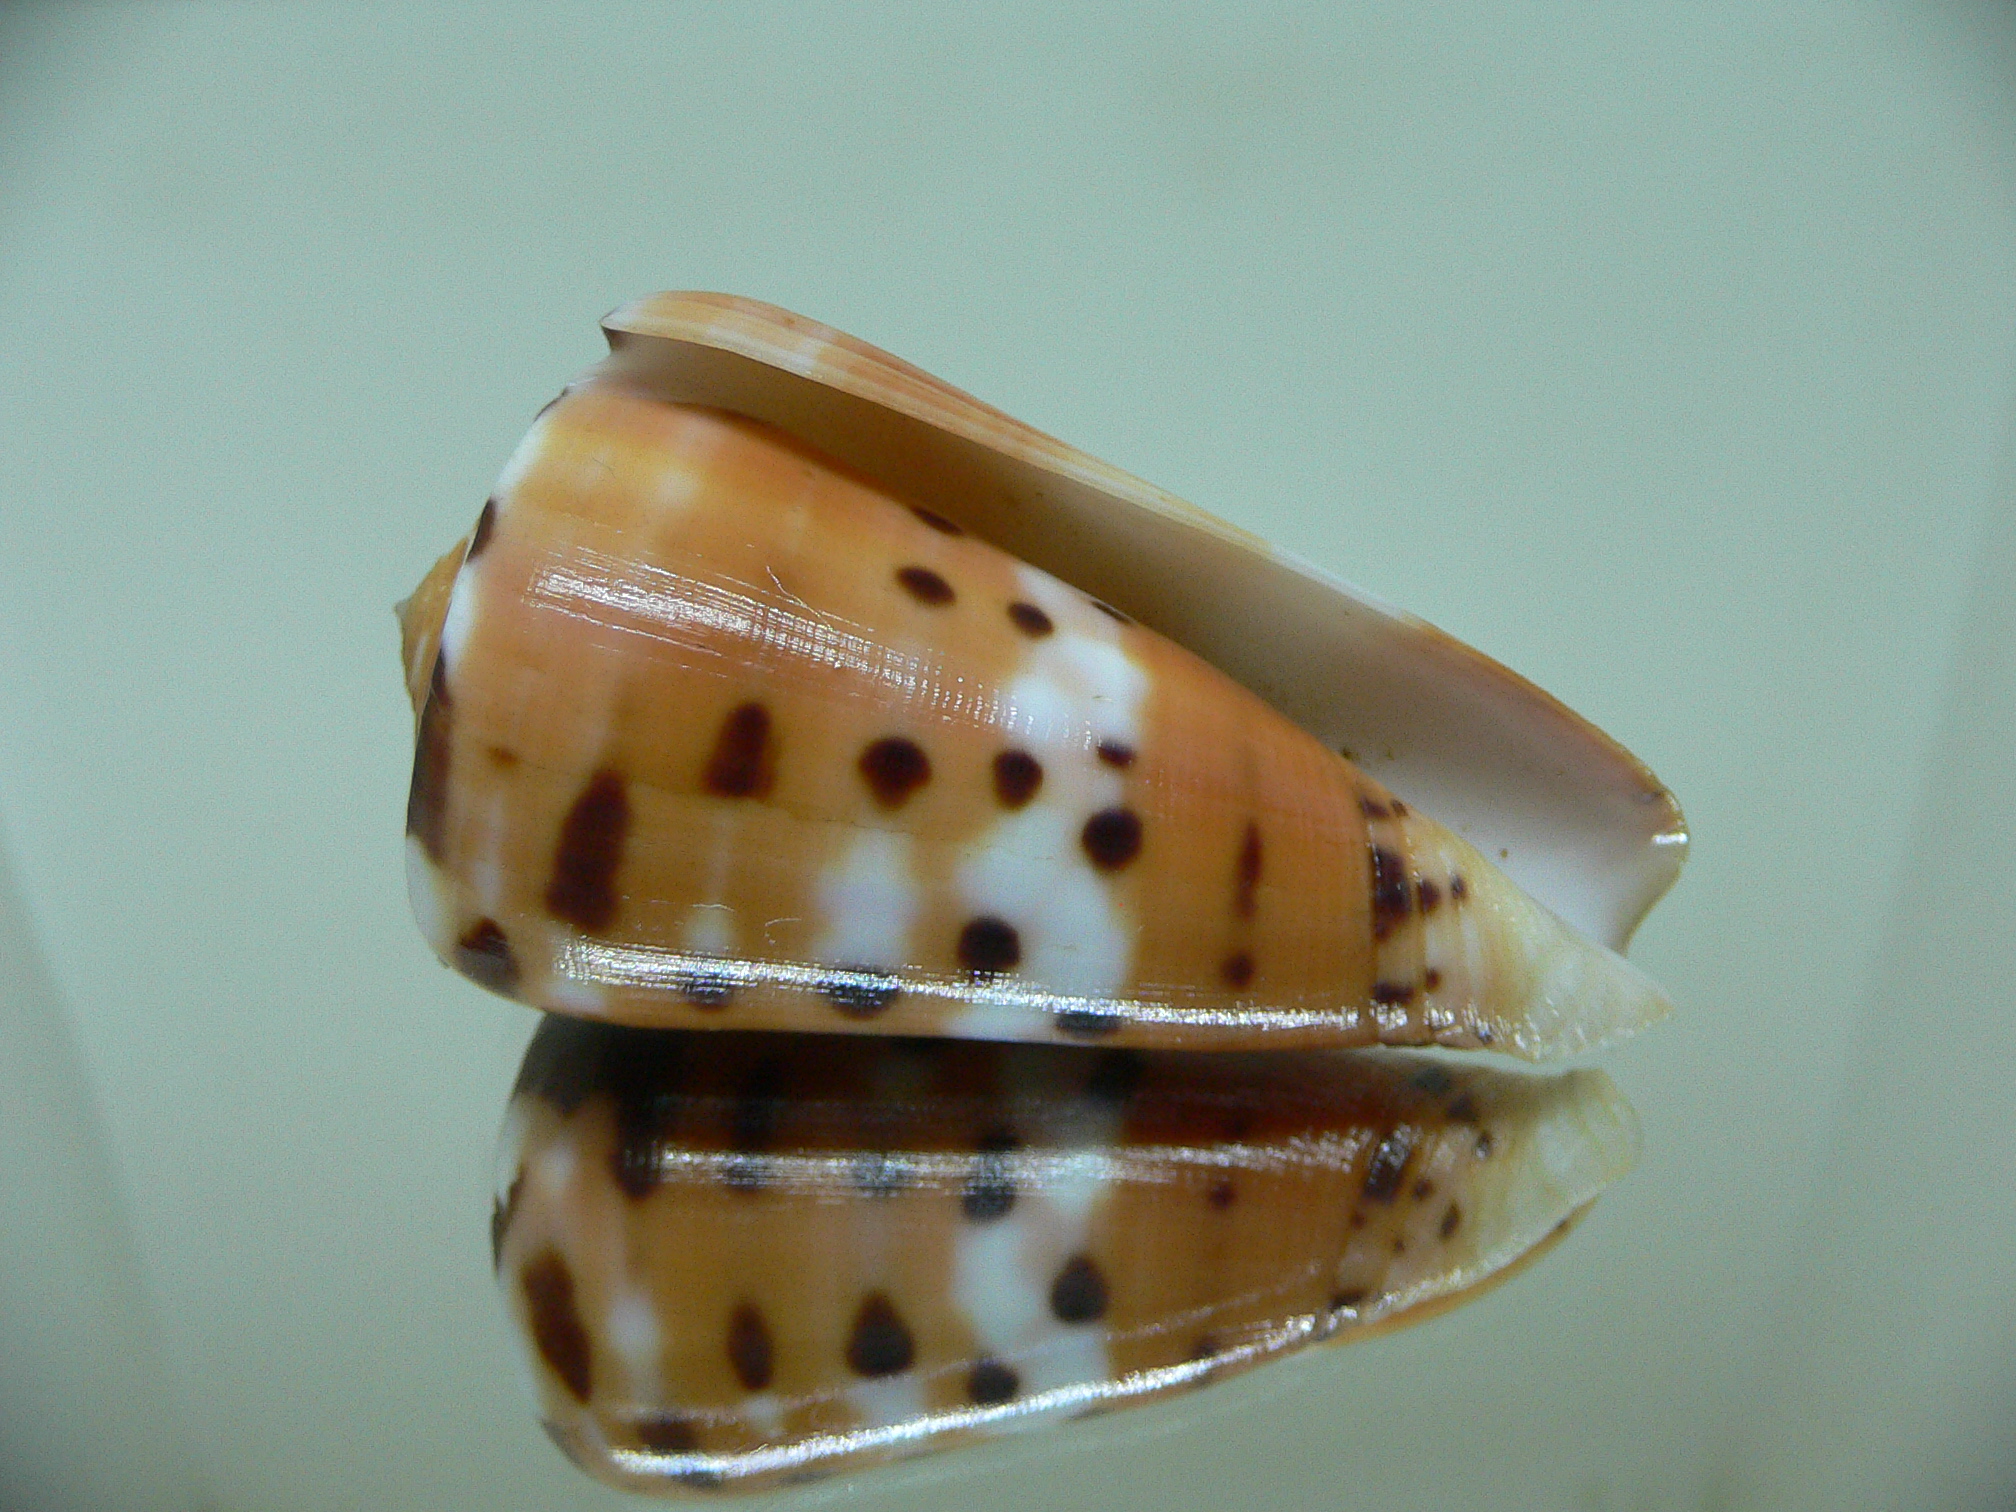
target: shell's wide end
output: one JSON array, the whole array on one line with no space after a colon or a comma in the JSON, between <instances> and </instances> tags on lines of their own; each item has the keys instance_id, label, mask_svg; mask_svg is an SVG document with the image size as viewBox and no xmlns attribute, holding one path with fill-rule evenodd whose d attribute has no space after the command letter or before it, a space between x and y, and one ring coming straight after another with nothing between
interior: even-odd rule
<instances>
[{"instance_id":1,"label":"shell's wide end","mask_svg":"<svg viewBox=\"0 0 2016 1512\"><path fill-rule=\"evenodd\" d=\"M453 584L469 543L466 537L435 562L412 594L394 606L400 624L402 661L408 693L417 719L423 707Z\"/></svg>"}]
</instances>

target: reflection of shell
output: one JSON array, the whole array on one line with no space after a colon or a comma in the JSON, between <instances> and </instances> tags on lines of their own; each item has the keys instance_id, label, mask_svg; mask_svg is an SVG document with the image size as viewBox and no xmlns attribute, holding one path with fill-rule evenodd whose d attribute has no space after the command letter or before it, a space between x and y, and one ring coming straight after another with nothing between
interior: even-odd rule
<instances>
[{"instance_id":1,"label":"reflection of shell","mask_svg":"<svg viewBox=\"0 0 2016 1512\"><path fill-rule=\"evenodd\" d=\"M934 1448L1200 1384L1310 1343L1412 1321L1475 1294L1545 1246L1632 1162L1636 1127L1605 1076L1591 1070L1540 1080L1398 1056L1223 1056L867 1038L649 1032L550 1018L529 1049L508 1123L495 1225L499 1268L554 1438L587 1470L619 1484L753 1486Z\"/></svg>"},{"instance_id":2,"label":"reflection of shell","mask_svg":"<svg viewBox=\"0 0 2016 1512\"><path fill-rule=\"evenodd\" d=\"M610 317L612 356L541 414L466 545L429 574L406 617L409 680L422 714L409 823L415 904L436 951L478 981L540 1007L651 1025L784 1028L1220 1047L1264 1043L1499 1045L1532 1056L1570 1052L1640 1026L1666 1004L1629 965L1555 916L1617 946L1679 863L1679 814L1641 766L1557 705L1473 652L1316 578L1233 530L827 329L745 302L666 295ZM1538 907L1468 843L1326 748L1344 741L1507 855L1556 910Z\"/></svg>"}]
</instances>

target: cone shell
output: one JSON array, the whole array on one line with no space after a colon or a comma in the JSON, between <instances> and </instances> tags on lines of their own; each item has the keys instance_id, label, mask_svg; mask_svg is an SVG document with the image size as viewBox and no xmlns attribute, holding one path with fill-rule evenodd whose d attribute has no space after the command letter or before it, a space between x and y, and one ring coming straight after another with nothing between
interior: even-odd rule
<instances>
[{"instance_id":1,"label":"cone shell","mask_svg":"<svg viewBox=\"0 0 2016 1512\"><path fill-rule=\"evenodd\" d=\"M1204 1384L1315 1341L1352 1338L1431 1315L1500 1279L1558 1236L1633 1159L1636 1125L1605 1077L1590 1070L1539 1080L1401 1056L1213 1056L894 1039L648 1032L551 1018L531 1046L507 1124L494 1229L499 1273L551 1435L586 1470L632 1489L694 1485L739 1489L933 1449Z\"/></svg>"},{"instance_id":2,"label":"cone shell","mask_svg":"<svg viewBox=\"0 0 2016 1512\"><path fill-rule=\"evenodd\" d=\"M1225 1047L1262 1043L1495 1045L1534 1057L1572 1052L1636 1028L1665 1009L1664 998L1620 958L1523 893L1479 853L1233 678L1117 607L1001 548L1003 536L1059 553L1094 538L1059 501L1086 494L1110 530L1155 522L1121 597L1156 603L1175 541L1287 570L1259 545L855 343L760 306L674 302L609 322L614 355L540 415L466 544L440 563L407 607L407 673L421 719L408 827L415 907L436 950L478 982L544 1008L638 1023ZM1635 858L1606 872L1594 845L1559 896L1620 943L1662 864L1678 864L1678 812L1630 758L1516 679L1413 622L1386 615L1388 653L1411 645L1430 705L1472 684L1563 741L1556 769L1583 773L1584 827L1607 814L1609 851ZM772 365L661 331L667 313L759 344ZM1256 636L1280 638L1282 610L1248 591ZM1236 572L1192 582L1189 599L1239 597ZM1374 612L1326 586L1333 620ZM844 461L806 439L846 444Z\"/></svg>"}]
</instances>

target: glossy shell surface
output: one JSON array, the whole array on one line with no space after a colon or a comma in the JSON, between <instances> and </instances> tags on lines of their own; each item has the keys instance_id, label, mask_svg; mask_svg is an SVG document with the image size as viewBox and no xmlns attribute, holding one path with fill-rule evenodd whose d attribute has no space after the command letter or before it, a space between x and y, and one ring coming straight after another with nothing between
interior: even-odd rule
<instances>
[{"instance_id":1,"label":"glossy shell surface","mask_svg":"<svg viewBox=\"0 0 2016 1512\"><path fill-rule=\"evenodd\" d=\"M845 338L759 306L671 300L610 318L613 356L546 409L514 457L468 543L430 575L408 613L409 677L421 716L409 824L415 906L438 953L479 982L543 1008L646 1025L848 1031L1223 1048L1263 1044L1498 1046L1534 1058L1573 1052L1637 1028L1666 1009L1661 994L1614 953L1530 898L1471 845L1344 758L1279 708L1296 668L1275 667L1264 698L1190 649L999 544L1096 561L1097 531L1071 513L1075 488L1101 528L1144 534L1118 596L1180 620L1158 596L1172 556L1217 553L1187 595L1239 608L1249 643L1283 642L1294 596L1240 587L1240 572L1290 570L1257 543ZM1322 585L1331 621L1366 620L1417 661L1428 705L1472 683L1506 722L1493 750L1512 751L1536 728L1561 740L1552 771L1586 767L1584 828L1610 825L1607 846L1549 852L1560 905L1620 941L1652 876L1678 856L1678 813L1641 767L1541 695L1445 637ZM753 358L660 330L669 313L699 311L762 350L770 365L692 373L681 362ZM1486 755L1479 790L1508 779Z\"/></svg>"},{"instance_id":2,"label":"glossy shell surface","mask_svg":"<svg viewBox=\"0 0 2016 1512\"><path fill-rule=\"evenodd\" d=\"M1637 1133L1629 1110L1599 1071L1533 1078L1395 1054L1224 1055L791 1035L640 1031L551 1017L530 1047L508 1121L493 1229L499 1271L552 1437L587 1471L630 1489L750 1488L917 1453L1199 1386L1316 1341L1348 1339L1431 1315L1503 1277L1557 1237L1632 1160Z\"/></svg>"}]
</instances>

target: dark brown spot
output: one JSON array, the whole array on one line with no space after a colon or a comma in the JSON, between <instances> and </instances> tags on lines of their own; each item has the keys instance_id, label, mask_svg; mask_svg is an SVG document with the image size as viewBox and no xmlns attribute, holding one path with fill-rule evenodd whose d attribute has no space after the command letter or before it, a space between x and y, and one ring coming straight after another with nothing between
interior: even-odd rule
<instances>
[{"instance_id":1,"label":"dark brown spot","mask_svg":"<svg viewBox=\"0 0 2016 1512\"><path fill-rule=\"evenodd\" d=\"M699 970L684 974L679 980L679 989L686 1002L703 1011L716 1011L725 1008L733 993L733 979L724 971Z\"/></svg>"},{"instance_id":2,"label":"dark brown spot","mask_svg":"<svg viewBox=\"0 0 2016 1512\"><path fill-rule=\"evenodd\" d=\"M892 1196L910 1186L915 1179L915 1172L907 1161L889 1152L876 1151L865 1154L855 1162L853 1177L855 1188L872 1197Z\"/></svg>"},{"instance_id":3,"label":"dark brown spot","mask_svg":"<svg viewBox=\"0 0 2016 1512\"><path fill-rule=\"evenodd\" d=\"M990 916L981 916L968 922L961 931L957 947L958 959L965 968L977 974L995 974L1013 969L1020 962L1021 950L1018 932L1003 920Z\"/></svg>"},{"instance_id":4,"label":"dark brown spot","mask_svg":"<svg viewBox=\"0 0 2016 1512\"><path fill-rule=\"evenodd\" d=\"M1365 1288L1350 1288L1341 1290L1333 1294L1332 1301L1333 1308L1355 1310L1365 1301L1370 1292Z\"/></svg>"},{"instance_id":5,"label":"dark brown spot","mask_svg":"<svg viewBox=\"0 0 2016 1512\"><path fill-rule=\"evenodd\" d=\"M1465 1092L1449 1105L1446 1114L1447 1118L1453 1122L1473 1124L1477 1121L1477 1110L1474 1097L1471 1093Z\"/></svg>"},{"instance_id":6,"label":"dark brown spot","mask_svg":"<svg viewBox=\"0 0 2016 1512\"><path fill-rule=\"evenodd\" d=\"M1445 1241L1452 1237L1461 1225L1462 1216L1459 1206L1452 1203L1447 1210L1439 1226L1439 1235Z\"/></svg>"},{"instance_id":7,"label":"dark brown spot","mask_svg":"<svg viewBox=\"0 0 2016 1512\"><path fill-rule=\"evenodd\" d=\"M551 914L591 932L606 928L617 917L618 899L613 883L621 861L630 815L624 778L606 768L594 774L571 807L563 823L545 901Z\"/></svg>"},{"instance_id":8,"label":"dark brown spot","mask_svg":"<svg viewBox=\"0 0 2016 1512\"><path fill-rule=\"evenodd\" d=\"M1416 896L1419 909L1424 915L1433 912L1439 905L1442 899L1441 890L1432 879L1423 878L1417 883Z\"/></svg>"},{"instance_id":9,"label":"dark brown spot","mask_svg":"<svg viewBox=\"0 0 2016 1512\"><path fill-rule=\"evenodd\" d=\"M1134 623L1133 619L1108 603L1092 597L1089 601L1093 607L1117 622L1126 625L1130 625Z\"/></svg>"},{"instance_id":10,"label":"dark brown spot","mask_svg":"<svg viewBox=\"0 0 2016 1512\"><path fill-rule=\"evenodd\" d=\"M1386 1135L1374 1152L1369 1164L1362 1191L1365 1201L1390 1203L1398 1193L1409 1161L1413 1153L1414 1131L1404 1126Z\"/></svg>"},{"instance_id":11,"label":"dark brown spot","mask_svg":"<svg viewBox=\"0 0 2016 1512\"><path fill-rule=\"evenodd\" d=\"M770 1384L773 1373L773 1347L769 1332L760 1312L753 1304L744 1301L735 1310L729 1322L726 1345L729 1360L739 1383L749 1392L759 1392Z\"/></svg>"},{"instance_id":12,"label":"dark brown spot","mask_svg":"<svg viewBox=\"0 0 2016 1512\"><path fill-rule=\"evenodd\" d=\"M492 764L500 770L512 770L519 764L520 758L515 751L505 746L493 744L487 748L487 754Z\"/></svg>"},{"instance_id":13,"label":"dark brown spot","mask_svg":"<svg viewBox=\"0 0 2016 1512\"><path fill-rule=\"evenodd\" d=\"M1227 956L1221 965L1221 973L1224 980L1230 987L1242 989L1249 985L1254 975L1254 962L1250 952L1240 951Z\"/></svg>"},{"instance_id":14,"label":"dark brown spot","mask_svg":"<svg viewBox=\"0 0 2016 1512\"><path fill-rule=\"evenodd\" d=\"M966 1218L975 1222L989 1222L1005 1216L1015 1205L1016 1190L1009 1156L1022 1146L1014 1135L1004 1130L993 1130L978 1141L979 1158L962 1194L961 1209Z\"/></svg>"},{"instance_id":15,"label":"dark brown spot","mask_svg":"<svg viewBox=\"0 0 2016 1512\"><path fill-rule=\"evenodd\" d=\"M516 1175L502 1200L494 1199L490 1233L493 1264L493 1271L500 1265L502 1245L522 1195L525 1178L522 1170Z\"/></svg>"},{"instance_id":16,"label":"dark brown spot","mask_svg":"<svg viewBox=\"0 0 2016 1512\"><path fill-rule=\"evenodd\" d=\"M426 854L438 864L444 860L446 847L446 806L451 753L451 731L450 700L445 678L444 658L437 653L428 696L423 708L416 736L415 757L406 820L406 832L420 842Z\"/></svg>"},{"instance_id":17,"label":"dark brown spot","mask_svg":"<svg viewBox=\"0 0 2016 1512\"><path fill-rule=\"evenodd\" d=\"M1389 799L1389 805L1392 816L1397 819L1406 817L1409 811L1405 804L1397 798Z\"/></svg>"},{"instance_id":18,"label":"dark brown spot","mask_svg":"<svg viewBox=\"0 0 2016 1512\"><path fill-rule=\"evenodd\" d=\"M925 567L911 565L899 569L896 574L897 581L912 597L922 604L937 607L948 605L954 601L955 595L951 586L940 574Z\"/></svg>"},{"instance_id":19,"label":"dark brown spot","mask_svg":"<svg viewBox=\"0 0 2016 1512\"><path fill-rule=\"evenodd\" d=\"M1489 1158L1494 1148L1494 1140L1490 1130L1481 1130L1477 1136L1475 1146L1476 1154L1479 1159Z\"/></svg>"},{"instance_id":20,"label":"dark brown spot","mask_svg":"<svg viewBox=\"0 0 2016 1512\"><path fill-rule=\"evenodd\" d=\"M961 526L934 511L915 505L910 505L911 512L921 521L934 530L949 536L960 536L966 533Z\"/></svg>"},{"instance_id":21,"label":"dark brown spot","mask_svg":"<svg viewBox=\"0 0 2016 1512\"><path fill-rule=\"evenodd\" d=\"M1023 601L1010 603L1007 610L1008 615L1017 628L1032 638L1040 638L1050 635L1055 627L1049 615L1039 607Z\"/></svg>"},{"instance_id":22,"label":"dark brown spot","mask_svg":"<svg viewBox=\"0 0 2016 1512\"><path fill-rule=\"evenodd\" d=\"M768 794L774 782L775 755L771 744L771 718L765 705L751 701L738 706L725 717L703 775L704 788L717 796L733 798L760 798Z\"/></svg>"},{"instance_id":23,"label":"dark brown spot","mask_svg":"<svg viewBox=\"0 0 2016 1512\"><path fill-rule=\"evenodd\" d=\"M640 1444L649 1451L666 1455L693 1453L698 1446L698 1436L694 1425L690 1420L674 1415L659 1415L638 1420L635 1429Z\"/></svg>"},{"instance_id":24,"label":"dark brown spot","mask_svg":"<svg viewBox=\"0 0 2016 1512\"><path fill-rule=\"evenodd\" d=\"M986 1358L976 1362L969 1372L967 1386L968 1398L977 1405L986 1406L998 1405L1014 1398L1020 1389L1019 1376L1013 1369L994 1359Z\"/></svg>"},{"instance_id":25,"label":"dark brown spot","mask_svg":"<svg viewBox=\"0 0 2016 1512\"><path fill-rule=\"evenodd\" d=\"M1116 870L1126 866L1138 855L1142 840L1142 822L1129 808L1115 807L1099 811L1088 819L1081 833L1081 845L1094 864L1103 870Z\"/></svg>"},{"instance_id":26,"label":"dark brown spot","mask_svg":"<svg viewBox=\"0 0 2016 1512\"><path fill-rule=\"evenodd\" d=\"M1369 795L1361 794L1359 801L1361 812L1368 819L1384 820L1390 817L1390 811L1387 806Z\"/></svg>"},{"instance_id":27,"label":"dark brown spot","mask_svg":"<svg viewBox=\"0 0 2016 1512\"><path fill-rule=\"evenodd\" d=\"M604 1041L600 1082L616 1097L615 1139L611 1154L611 1170L619 1189L635 1202L645 1199L659 1185L663 1160L685 1102L679 1085L685 1068L684 1043L680 1037L642 1030L612 1030L607 1026L597 1026L612 1036Z\"/></svg>"},{"instance_id":28,"label":"dark brown spot","mask_svg":"<svg viewBox=\"0 0 2016 1512\"><path fill-rule=\"evenodd\" d=\"M1367 1220L1362 1212L1354 1210L1349 1214L1348 1226L1353 1232L1365 1227Z\"/></svg>"},{"instance_id":29,"label":"dark brown spot","mask_svg":"<svg viewBox=\"0 0 2016 1512\"><path fill-rule=\"evenodd\" d=\"M1125 1018L1118 1010L1068 1009L1057 1011L1054 1021L1058 1032L1076 1038L1088 1039L1101 1037L1114 1033L1122 1027Z\"/></svg>"},{"instance_id":30,"label":"dark brown spot","mask_svg":"<svg viewBox=\"0 0 2016 1512\"><path fill-rule=\"evenodd\" d=\"M1212 1186L1207 1194L1207 1205L1214 1210L1222 1211L1231 1207L1236 1201L1236 1187L1230 1179L1223 1179Z\"/></svg>"},{"instance_id":31,"label":"dark brown spot","mask_svg":"<svg viewBox=\"0 0 2016 1512\"><path fill-rule=\"evenodd\" d=\"M929 782L932 766L923 750L911 740L901 737L885 737L870 744L863 752L858 763L860 772L879 805L886 809L895 809L903 805L914 791Z\"/></svg>"},{"instance_id":32,"label":"dark brown spot","mask_svg":"<svg viewBox=\"0 0 2016 1512\"><path fill-rule=\"evenodd\" d=\"M1432 1064L1423 1067L1410 1077L1410 1085L1416 1089L1432 1096L1446 1092L1454 1083L1449 1072L1441 1066Z\"/></svg>"},{"instance_id":33,"label":"dark brown spot","mask_svg":"<svg viewBox=\"0 0 2016 1512\"><path fill-rule=\"evenodd\" d=\"M537 1351L571 1395L585 1405L592 1389L591 1343L577 1311L574 1279L558 1251L548 1248L527 1265L520 1280Z\"/></svg>"},{"instance_id":34,"label":"dark brown spot","mask_svg":"<svg viewBox=\"0 0 2016 1512\"><path fill-rule=\"evenodd\" d=\"M847 1348L847 1361L852 1371L865 1378L877 1378L896 1374L908 1369L914 1361L914 1345L911 1334L886 1296L878 1292L870 1294L863 1302L855 1317Z\"/></svg>"},{"instance_id":35,"label":"dark brown spot","mask_svg":"<svg viewBox=\"0 0 2016 1512\"><path fill-rule=\"evenodd\" d=\"M1384 1006L1399 1006L1411 1002L1417 990L1411 985L1381 981L1376 983L1371 990L1371 998L1374 1003Z\"/></svg>"},{"instance_id":36,"label":"dark brown spot","mask_svg":"<svg viewBox=\"0 0 2016 1512\"><path fill-rule=\"evenodd\" d=\"M1410 890L1404 862L1398 854L1384 846L1372 845L1370 851L1372 878L1372 909L1375 940L1384 940L1410 910Z\"/></svg>"},{"instance_id":37,"label":"dark brown spot","mask_svg":"<svg viewBox=\"0 0 2016 1512\"><path fill-rule=\"evenodd\" d=\"M1146 1064L1139 1052L1128 1050L1107 1050L1100 1055L1087 1086L1088 1094L1103 1101L1121 1103L1131 1098L1145 1075Z\"/></svg>"},{"instance_id":38,"label":"dark brown spot","mask_svg":"<svg viewBox=\"0 0 2016 1512\"><path fill-rule=\"evenodd\" d=\"M821 990L841 1013L851 1018L871 1018L885 1011L899 995L900 983L894 978L861 971L827 981Z\"/></svg>"},{"instance_id":39,"label":"dark brown spot","mask_svg":"<svg viewBox=\"0 0 2016 1512\"><path fill-rule=\"evenodd\" d=\"M1036 758L1022 750L1007 750L998 754L993 761L993 779L998 799L1006 808L1017 809L1027 804L1039 789L1043 779L1043 770Z\"/></svg>"},{"instance_id":40,"label":"dark brown spot","mask_svg":"<svg viewBox=\"0 0 2016 1512\"><path fill-rule=\"evenodd\" d=\"M1391 1246L1391 1252L1396 1256L1404 1255L1407 1249L1405 1236L1396 1236L1393 1240Z\"/></svg>"},{"instance_id":41,"label":"dark brown spot","mask_svg":"<svg viewBox=\"0 0 2016 1512\"><path fill-rule=\"evenodd\" d=\"M1423 1178L1415 1183L1412 1192L1412 1197L1417 1201L1425 1202L1433 1196L1436 1189L1431 1179Z\"/></svg>"},{"instance_id":42,"label":"dark brown spot","mask_svg":"<svg viewBox=\"0 0 2016 1512\"><path fill-rule=\"evenodd\" d=\"M464 975L494 992L508 994L518 981L519 970L507 938L496 921L486 917L480 919L460 937L455 948L455 965Z\"/></svg>"},{"instance_id":43,"label":"dark brown spot","mask_svg":"<svg viewBox=\"0 0 2016 1512\"><path fill-rule=\"evenodd\" d=\"M1062 1322L1075 1324L1095 1321L1104 1315L1109 1301L1107 1285L1102 1274L1090 1258L1081 1255L1073 1258L1058 1272L1051 1287L1049 1300L1052 1313Z\"/></svg>"},{"instance_id":44,"label":"dark brown spot","mask_svg":"<svg viewBox=\"0 0 2016 1512\"><path fill-rule=\"evenodd\" d=\"M1101 762L1116 769L1127 769L1135 762L1137 754L1134 748L1124 743L1112 741L1101 741L1096 746L1096 755Z\"/></svg>"},{"instance_id":45,"label":"dark brown spot","mask_svg":"<svg viewBox=\"0 0 2016 1512\"><path fill-rule=\"evenodd\" d=\"M1451 874L1448 885L1449 896L1452 902L1460 902L1466 898L1468 891L1467 884L1461 875Z\"/></svg>"},{"instance_id":46,"label":"dark brown spot","mask_svg":"<svg viewBox=\"0 0 2016 1512\"><path fill-rule=\"evenodd\" d=\"M733 1190L747 1194L761 1189L770 1179L770 1163L765 1154L774 1138L777 1121L788 1100L783 1096L784 1062L774 1055L757 1063L742 1080L731 1108L729 1133L732 1154L724 1163L724 1182Z\"/></svg>"},{"instance_id":47,"label":"dark brown spot","mask_svg":"<svg viewBox=\"0 0 2016 1512\"><path fill-rule=\"evenodd\" d=\"M494 529L496 514L496 502L494 498L487 500L480 513L464 558L465 563L477 557L489 542Z\"/></svg>"},{"instance_id":48,"label":"dark brown spot","mask_svg":"<svg viewBox=\"0 0 2016 1512\"><path fill-rule=\"evenodd\" d=\"M1246 825L1235 870L1235 910L1239 917L1250 918L1255 913L1257 888L1263 870L1263 853L1261 837L1256 822L1250 821Z\"/></svg>"},{"instance_id":49,"label":"dark brown spot","mask_svg":"<svg viewBox=\"0 0 2016 1512\"><path fill-rule=\"evenodd\" d=\"M1427 991L1433 992L1439 989L1442 984L1442 975L1438 969L1430 968L1424 973L1424 985Z\"/></svg>"}]
</instances>

